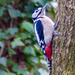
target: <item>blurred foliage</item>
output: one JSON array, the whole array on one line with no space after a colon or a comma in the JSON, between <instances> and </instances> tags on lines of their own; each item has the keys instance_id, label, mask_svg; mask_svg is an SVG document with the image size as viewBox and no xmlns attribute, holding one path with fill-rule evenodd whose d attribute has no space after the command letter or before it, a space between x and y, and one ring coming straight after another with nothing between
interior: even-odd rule
<instances>
[{"instance_id":1,"label":"blurred foliage","mask_svg":"<svg viewBox=\"0 0 75 75\"><path fill-rule=\"evenodd\" d=\"M43 6L48 2L53 1L51 0L27 0L29 1L25 0L0 0L0 75L43 75L41 74L46 75L47 71L47 68L44 62L45 62L43 55L43 53L42 53L40 48L39 47L34 34L33 26L33 22L31 16L34 10L39 7L42 6ZM52 14L53 18L55 17L55 14L53 6L52 5L51 9L48 9L47 11ZM45 71L45 74L43 74L43 71ZM42 60L43 62L40 61Z\"/></svg>"}]
</instances>

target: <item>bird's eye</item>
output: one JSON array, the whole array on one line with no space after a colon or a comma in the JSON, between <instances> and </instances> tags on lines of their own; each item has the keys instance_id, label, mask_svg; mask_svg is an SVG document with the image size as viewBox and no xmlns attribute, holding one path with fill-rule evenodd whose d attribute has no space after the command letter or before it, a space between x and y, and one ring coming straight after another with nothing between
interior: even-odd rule
<instances>
[{"instance_id":1,"label":"bird's eye","mask_svg":"<svg viewBox=\"0 0 75 75\"><path fill-rule=\"evenodd\" d=\"M38 12L38 10L35 11Z\"/></svg>"}]
</instances>

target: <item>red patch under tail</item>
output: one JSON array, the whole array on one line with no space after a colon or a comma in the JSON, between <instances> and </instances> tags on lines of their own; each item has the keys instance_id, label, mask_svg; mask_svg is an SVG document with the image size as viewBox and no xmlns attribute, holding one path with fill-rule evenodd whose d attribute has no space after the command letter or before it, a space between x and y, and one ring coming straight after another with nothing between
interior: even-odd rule
<instances>
[{"instance_id":1,"label":"red patch under tail","mask_svg":"<svg viewBox=\"0 0 75 75\"><path fill-rule=\"evenodd\" d=\"M52 40L50 43L46 48L46 54L48 58L49 61L53 60L52 59Z\"/></svg>"}]
</instances>

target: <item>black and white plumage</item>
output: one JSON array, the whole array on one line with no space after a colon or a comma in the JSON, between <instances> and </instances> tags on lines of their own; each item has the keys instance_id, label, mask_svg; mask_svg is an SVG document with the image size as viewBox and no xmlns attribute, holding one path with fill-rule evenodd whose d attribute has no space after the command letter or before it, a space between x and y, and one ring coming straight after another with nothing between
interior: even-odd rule
<instances>
[{"instance_id":1,"label":"black and white plumage","mask_svg":"<svg viewBox=\"0 0 75 75\"><path fill-rule=\"evenodd\" d=\"M42 22L39 20L37 20L35 24L34 22L34 26L35 34L36 36L38 41L43 53L45 54L45 44L44 40L43 27Z\"/></svg>"},{"instance_id":2,"label":"black and white plumage","mask_svg":"<svg viewBox=\"0 0 75 75\"><path fill-rule=\"evenodd\" d=\"M40 7L34 11L34 14L33 12L32 16L34 23L34 29L36 37L41 48L43 53L44 53L45 56L48 64L49 70L51 70L52 58L52 39L54 34L57 34L54 29L54 22L49 18L45 15L45 11L48 5L46 5L42 8L43 7Z\"/></svg>"}]
</instances>

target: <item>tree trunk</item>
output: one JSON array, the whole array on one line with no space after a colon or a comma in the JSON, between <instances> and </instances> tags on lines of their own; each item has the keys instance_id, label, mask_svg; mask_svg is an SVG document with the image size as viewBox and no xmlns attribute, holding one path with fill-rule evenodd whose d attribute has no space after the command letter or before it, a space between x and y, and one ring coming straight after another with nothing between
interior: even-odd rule
<instances>
[{"instance_id":1,"label":"tree trunk","mask_svg":"<svg viewBox=\"0 0 75 75\"><path fill-rule=\"evenodd\" d=\"M53 51L54 49L53 54L53 58L52 71L52 75L75 75L75 0L58 0L58 8L56 14L56 20L55 18L56 25L58 25L57 31L59 34L59 36L55 37L55 39L54 42L55 40L54 46L55 44Z\"/></svg>"}]
</instances>

